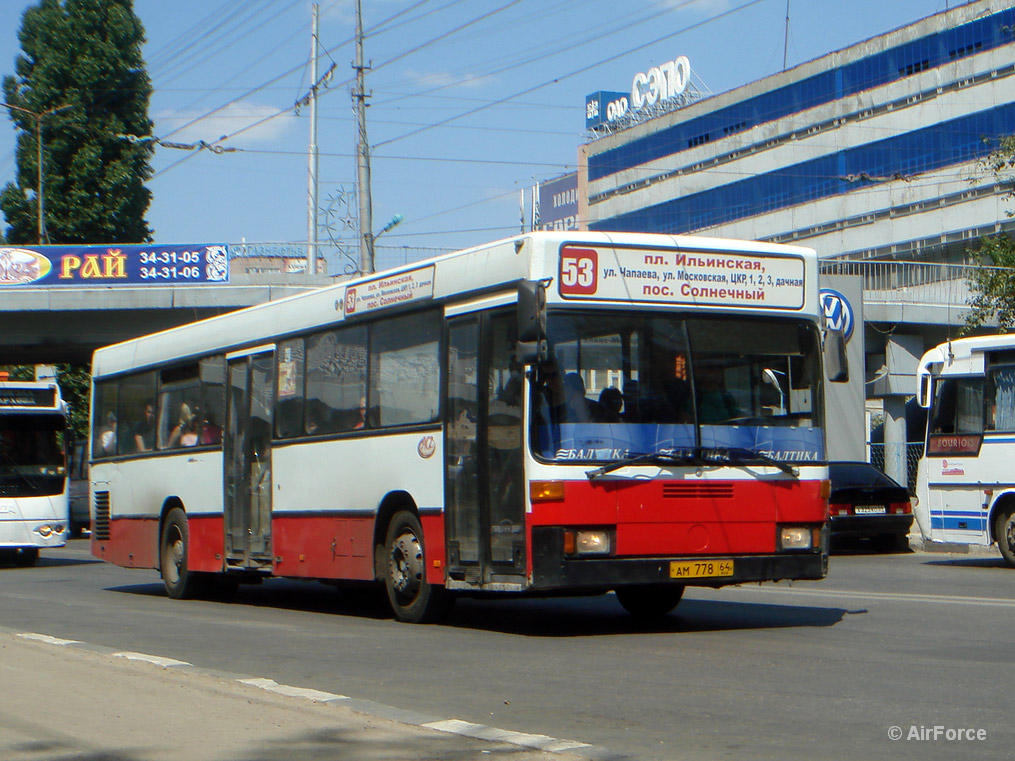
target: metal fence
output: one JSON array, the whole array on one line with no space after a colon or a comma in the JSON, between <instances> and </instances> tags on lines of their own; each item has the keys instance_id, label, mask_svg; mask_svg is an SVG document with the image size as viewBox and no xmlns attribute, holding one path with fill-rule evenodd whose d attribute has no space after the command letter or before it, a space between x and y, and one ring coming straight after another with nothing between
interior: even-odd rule
<instances>
[{"instance_id":1,"label":"metal fence","mask_svg":"<svg viewBox=\"0 0 1015 761\"><path fill-rule=\"evenodd\" d=\"M910 442L905 444L905 453L907 476L906 486L911 494L915 493L917 472L918 465L924 451L924 442ZM883 472L885 472L886 444L882 443L868 443L870 455L870 462Z\"/></svg>"}]
</instances>

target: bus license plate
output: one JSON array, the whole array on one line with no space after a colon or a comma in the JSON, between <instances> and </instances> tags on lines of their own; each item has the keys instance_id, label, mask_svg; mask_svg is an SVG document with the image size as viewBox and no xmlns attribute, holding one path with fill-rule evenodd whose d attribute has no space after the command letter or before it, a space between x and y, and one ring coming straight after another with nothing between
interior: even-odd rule
<instances>
[{"instance_id":1,"label":"bus license plate","mask_svg":"<svg viewBox=\"0 0 1015 761\"><path fill-rule=\"evenodd\" d=\"M671 579L694 578L727 577L734 575L734 561L730 559L691 561L687 562L679 561L671 561L669 574Z\"/></svg>"},{"instance_id":2,"label":"bus license plate","mask_svg":"<svg viewBox=\"0 0 1015 761\"><path fill-rule=\"evenodd\" d=\"M887 511L885 506L880 505L878 506L856 506L854 509L854 514L859 515L866 515L885 514Z\"/></svg>"}]
</instances>

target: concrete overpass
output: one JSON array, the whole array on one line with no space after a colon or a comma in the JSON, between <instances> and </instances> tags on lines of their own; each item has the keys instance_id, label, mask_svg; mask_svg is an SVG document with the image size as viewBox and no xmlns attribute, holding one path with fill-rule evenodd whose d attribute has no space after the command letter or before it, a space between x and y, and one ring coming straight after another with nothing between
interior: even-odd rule
<instances>
[{"instance_id":1,"label":"concrete overpass","mask_svg":"<svg viewBox=\"0 0 1015 761\"><path fill-rule=\"evenodd\" d=\"M304 273L233 274L230 284L103 287L3 288L0 294L0 364L46 364L62 362L88 363L95 348L130 338L332 284L334 279L325 275L309 276Z\"/></svg>"}]
</instances>

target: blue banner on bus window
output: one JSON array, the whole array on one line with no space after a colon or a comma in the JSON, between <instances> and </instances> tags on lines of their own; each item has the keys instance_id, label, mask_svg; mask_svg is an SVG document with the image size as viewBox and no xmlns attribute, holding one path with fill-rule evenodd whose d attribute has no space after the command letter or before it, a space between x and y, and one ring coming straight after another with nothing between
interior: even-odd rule
<instances>
[{"instance_id":1,"label":"blue banner on bus window","mask_svg":"<svg viewBox=\"0 0 1015 761\"><path fill-rule=\"evenodd\" d=\"M66 286L162 285L227 283L229 279L229 260L227 246L203 244L171 246L151 245L109 245L79 246L0 246L0 286L36 286L43 287Z\"/></svg>"},{"instance_id":2,"label":"blue banner on bus window","mask_svg":"<svg viewBox=\"0 0 1015 761\"><path fill-rule=\"evenodd\" d=\"M695 446L694 425L686 424L581 423L537 427L536 442L540 456L559 461L615 461L642 454L658 452L679 454L687 452ZM701 430L701 446L707 449L724 450L744 450L787 462L815 462L825 459L822 429L781 426L738 426L702 425Z\"/></svg>"}]
</instances>

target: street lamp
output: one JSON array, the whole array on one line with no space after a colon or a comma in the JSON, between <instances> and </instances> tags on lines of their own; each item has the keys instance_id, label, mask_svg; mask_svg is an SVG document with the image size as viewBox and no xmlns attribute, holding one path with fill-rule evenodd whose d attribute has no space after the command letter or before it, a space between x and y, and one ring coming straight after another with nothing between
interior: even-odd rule
<instances>
[{"instance_id":1,"label":"street lamp","mask_svg":"<svg viewBox=\"0 0 1015 761\"><path fill-rule=\"evenodd\" d=\"M376 235L368 235L369 245L368 263L370 273L374 272L375 262L375 255L374 244L378 238L395 227L403 221L404 217L400 214L395 214L381 229Z\"/></svg>"},{"instance_id":2,"label":"street lamp","mask_svg":"<svg viewBox=\"0 0 1015 761\"><path fill-rule=\"evenodd\" d=\"M41 124L44 117L72 108L72 104L57 107L38 113L25 108L5 103L0 103L1 106L27 114L35 119L37 144L37 211L38 245L48 242L48 237L45 231L44 210L44 176L42 160L43 154L43 146L41 130Z\"/></svg>"}]
</instances>

